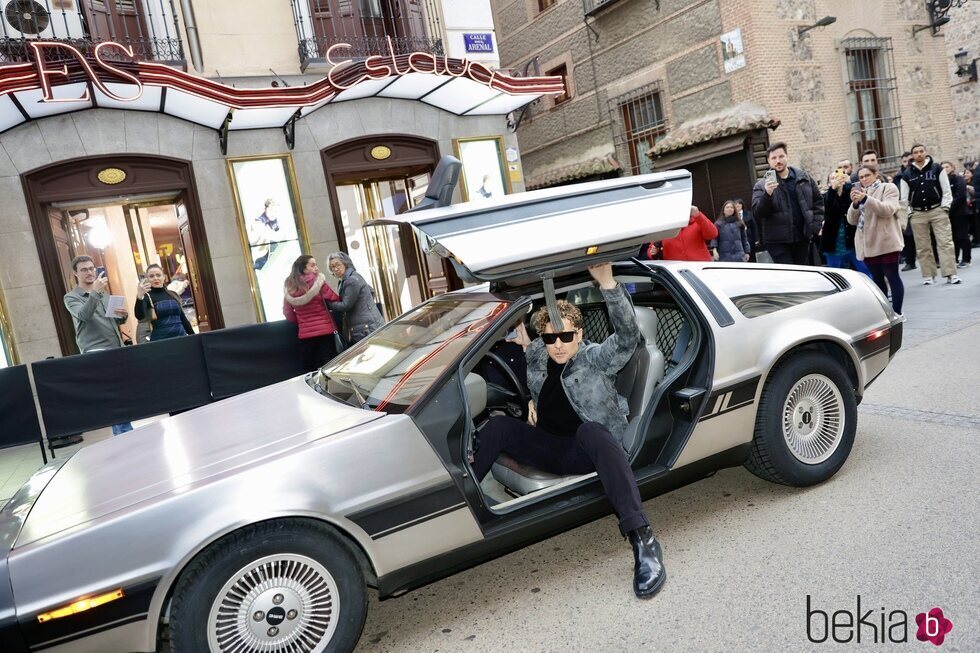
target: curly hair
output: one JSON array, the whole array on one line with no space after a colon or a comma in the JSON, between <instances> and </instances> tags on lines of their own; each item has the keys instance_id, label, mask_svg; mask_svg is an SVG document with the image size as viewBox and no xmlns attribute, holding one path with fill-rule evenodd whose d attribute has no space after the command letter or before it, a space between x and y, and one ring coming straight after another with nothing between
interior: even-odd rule
<instances>
[{"instance_id":1,"label":"curly hair","mask_svg":"<svg viewBox=\"0 0 980 653\"><path fill-rule=\"evenodd\" d=\"M565 300L557 300L556 304L561 317L571 323L574 329L580 329L584 327L584 323L581 311L577 307ZM551 321L547 306L543 306L531 316L531 325L538 334L543 333L546 328Z\"/></svg>"}]
</instances>

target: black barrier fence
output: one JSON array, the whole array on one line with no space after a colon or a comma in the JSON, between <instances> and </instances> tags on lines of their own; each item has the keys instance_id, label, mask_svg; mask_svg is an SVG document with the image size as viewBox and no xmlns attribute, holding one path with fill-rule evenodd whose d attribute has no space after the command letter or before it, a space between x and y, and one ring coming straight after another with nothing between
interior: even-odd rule
<instances>
[{"instance_id":1,"label":"black barrier fence","mask_svg":"<svg viewBox=\"0 0 980 653\"><path fill-rule=\"evenodd\" d=\"M228 329L112 350L41 361L30 364L46 433L49 439L172 412L187 410L297 376L302 373L296 325L283 321ZM0 448L15 445L41 441L41 430L28 373L27 365L0 370Z\"/></svg>"}]
</instances>

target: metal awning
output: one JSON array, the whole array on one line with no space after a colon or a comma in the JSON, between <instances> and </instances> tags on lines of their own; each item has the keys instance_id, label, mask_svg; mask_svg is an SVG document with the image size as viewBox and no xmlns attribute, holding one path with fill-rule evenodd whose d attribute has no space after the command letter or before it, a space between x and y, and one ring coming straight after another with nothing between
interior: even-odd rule
<instances>
[{"instance_id":1,"label":"metal awning","mask_svg":"<svg viewBox=\"0 0 980 653\"><path fill-rule=\"evenodd\" d=\"M545 95L564 92L562 77L513 77L476 62L422 53L370 57L360 62L342 62L321 79L302 87L266 88L236 88L154 62L118 61L121 45L105 42L86 55L65 42L31 41L35 62L0 66L0 132L42 117L97 107L159 112L226 132L249 129L282 128L288 131L297 119L327 105L368 97L383 97L416 100L460 116L507 114ZM111 58L101 50L112 50Z\"/></svg>"}]
</instances>

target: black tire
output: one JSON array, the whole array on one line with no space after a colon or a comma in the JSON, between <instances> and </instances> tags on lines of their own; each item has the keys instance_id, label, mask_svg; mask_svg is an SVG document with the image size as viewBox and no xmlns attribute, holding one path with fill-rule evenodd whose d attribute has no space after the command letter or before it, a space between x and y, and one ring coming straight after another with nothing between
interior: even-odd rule
<instances>
[{"instance_id":1,"label":"black tire","mask_svg":"<svg viewBox=\"0 0 980 653\"><path fill-rule=\"evenodd\" d=\"M815 485L832 477L845 462L852 448L856 432L857 418L855 390L846 372L838 361L821 352L803 351L779 363L769 376L761 396L751 453L744 466L760 478L780 484L799 487ZM791 410L788 421L784 426L785 410ZM821 401L807 400L807 392ZM843 415L843 423L835 420L835 415Z\"/></svg>"},{"instance_id":2,"label":"black tire","mask_svg":"<svg viewBox=\"0 0 980 653\"><path fill-rule=\"evenodd\" d=\"M305 651L348 652L354 649L363 628L367 610L366 585L360 565L350 549L330 527L314 520L297 519L266 522L247 527L220 540L200 553L181 574L174 592L170 613L170 639L173 653L219 653L229 649L231 642L254 636L252 628L262 632L257 635L266 641L302 632L316 642L312 648L296 648ZM274 578L265 589L255 588L241 600L225 589L244 570L258 566L261 573ZM248 614L247 626L235 626L235 614ZM314 604L315 610L304 610L301 597ZM219 592L225 598L223 609L217 614ZM217 639L218 623L223 624L222 639ZM211 646L211 634L221 645ZM322 575L325 569L329 579Z\"/></svg>"}]
</instances>

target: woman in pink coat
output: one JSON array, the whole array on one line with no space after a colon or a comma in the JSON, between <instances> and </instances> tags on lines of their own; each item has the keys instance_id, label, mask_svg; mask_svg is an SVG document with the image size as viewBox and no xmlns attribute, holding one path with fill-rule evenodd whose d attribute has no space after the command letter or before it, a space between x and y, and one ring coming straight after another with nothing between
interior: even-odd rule
<instances>
[{"instance_id":1,"label":"woman in pink coat","mask_svg":"<svg viewBox=\"0 0 980 653\"><path fill-rule=\"evenodd\" d=\"M335 344L336 325L324 301L340 301L340 297L326 283L325 276L320 273L316 260L311 255L301 255L293 263L290 275L285 282L283 312L288 321L298 325L298 336L300 340L301 358L304 371L314 371L337 355Z\"/></svg>"}]
</instances>

